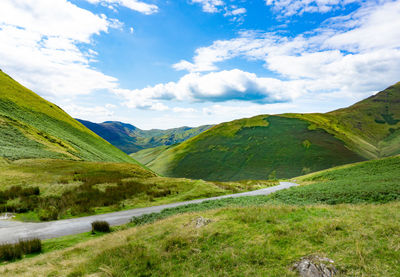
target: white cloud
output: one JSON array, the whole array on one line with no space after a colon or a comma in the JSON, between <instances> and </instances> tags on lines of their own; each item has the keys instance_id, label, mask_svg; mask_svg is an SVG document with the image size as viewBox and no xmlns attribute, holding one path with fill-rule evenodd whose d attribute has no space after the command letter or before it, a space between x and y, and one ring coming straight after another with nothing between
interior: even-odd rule
<instances>
[{"instance_id":1,"label":"white cloud","mask_svg":"<svg viewBox=\"0 0 400 277\"><path fill-rule=\"evenodd\" d=\"M361 2L364 0L303 0L265 0L266 6L271 6L276 12L280 12L284 16L301 15L304 13L325 13L330 11L336 9L340 8L352 3L357 2Z\"/></svg>"},{"instance_id":2,"label":"white cloud","mask_svg":"<svg viewBox=\"0 0 400 277\"><path fill-rule=\"evenodd\" d=\"M89 118L94 121L99 122L105 121L110 119L110 118L114 116L114 112L110 110L110 107L104 106L89 106L91 107L77 105L75 104L69 104L64 106L64 110L73 117L76 118L83 119L87 119Z\"/></svg>"},{"instance_id":3,"label":"white cloud","mask_svg":"<svg viewBox=\"0 0 400 277\"><path fill-rule=\"evenodd\" d=\"M224 16L226 17L230 17L230 21L241 23L244 21L244 17L247 11L245 8L240 8L236 5L227 5L224 1L220 0L191 0L192 5L193 4L199 4L202 6L202 10L207 13L220 13L224 12Z\"/></svg>"},{"instance_id":4,"label":"white cloud","mask_svg":"<svg viewBox=\"0 0 400 277\"><path fill-rule=\"evenodd\" d=\"M157 13L159 9L158 6L140 1L134 0L85 0L93 4L102 4L108 7L113 10L115 10L115 5L119 5L144 14L149 15L155 13Z\"/></svg>"},{"instance_id":5,"label":"white cloud","mask_svg":"<svg viewBox=\"0 0 400 277\"><path fill-rule=\"evenodd\" d=\"M220 12L222 7L226 5L225 4L223 1L219 0L191 0L192 3L197 3L201 5L204 12L211 13L215 13Z\"/></svg>"},{"instance_id":6,"label":"white cloud","mask_svg":"<svg viewBox=\"0 0 400 277\"><path fill-rule=\"evenodd\" d=\"M196 112L196 110L192 108L186 108L178 107L174 107L172 110L173 112L178 113L192 113Z\"/></svg>"},{"instance_id":7,"label":"white cloud","mask_svg":"<svg viewBox=\"0 0 400 277\"><path fill-rule=\"evenodd\" d=\"M229 12L229 14L233 15L237 15L244 14L248 11L244 8L237 8Z\"/></svg>"},{"instance_id":8,"label":"white cloud","mask_svg":"<svg viewBox=\"0 0 400 277\"><path fill-rule=\"evenodd\" d=\"M293 83L284 83L276 79L270 78L261 78L252 73L245 72L237 69L227 71L214 72L203 75L199 73L191 73L184 76L177 82L171 82L164 84L160 84L142 89L129 90L121 89L115 89L114 92L127 100L125 104L129 107L136 108L159 110L162 108L166 109L161 102L171 100L193 102L222 102L232 100L239 100L264 103L284 102L297 97L298 92L292 89Z\"/></svg>"},{"instance_id":9,"label":"white cloud","mask_svg":"<svg viewBox=\"0 0 400 277\"><path fill-rule=\"evenodd\" d=\"M216 41L210 46L197 49L192 62L183 60L173 66L176 70L186 70L190 72L201 72L218 70L218 63L237 57L246 59L263 61L266 68L277 74L276 80L284 84L290 84L292 89L299 95L307 93L338 93L344 96L359 95L367 95L399 80L400 72L400 15L400 1L392 1L382 4L368 5L345 17L332 18L320 28L293 38L281 36L275 33L242 32L238 38Z\"/></svg>"},{"instance_id":10,"label":"white cloud","mask_svg":"<svg viewBox=\"0 0 400 277\"><path fill-rule=\"evenodd\" d=\"M111 20L102 15L96 15L84 9L80 8L65 0L1 0L0 5L0 65L3 70L28 87L46 96L72 96L82 94L88 94L97 89L111 89L115 87L117 80L98 71L90 66L90 62L94 62L97 53L91 49L82 50L76 45L81 44L90 45L93 36L107 31L111 28L120 28L121 24L118 20Z\"/></svg>"}]
</instances>

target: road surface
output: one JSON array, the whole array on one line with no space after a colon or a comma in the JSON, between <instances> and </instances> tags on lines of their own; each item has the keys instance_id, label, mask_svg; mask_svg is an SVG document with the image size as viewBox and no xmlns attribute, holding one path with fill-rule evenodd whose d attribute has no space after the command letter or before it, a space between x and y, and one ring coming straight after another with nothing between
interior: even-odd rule
<instances>
[{"instance_id":1,"label":"road surface","mask_svg":"<svg viewBox=\"0 0 400 277\"><path fill-rule=\"evenodd\" d=\"M104 214L70 219L36 223L31 223L6 220L0 220L0 244L8 242L15 242L20 239L35 238L46 239L87 232L91 231L91 223L96 220L105 220L112 226L124 224L130 222L132 217L161 211L167 208L171 208L184 205L200 203L205 201L222 199L225 198L233 198L247 196L266 195L280 190L289 188L298 185L298 184L286 182L280 182L280 185L253 191L202 199L188 201L169 204L144 208L140 208L122 211Z\"/></svg>"}]
</instances>

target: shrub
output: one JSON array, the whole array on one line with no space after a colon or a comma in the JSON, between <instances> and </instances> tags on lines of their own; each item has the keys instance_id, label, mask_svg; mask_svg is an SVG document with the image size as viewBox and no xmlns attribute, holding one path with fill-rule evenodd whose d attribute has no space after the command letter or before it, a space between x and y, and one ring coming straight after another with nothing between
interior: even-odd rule
<instances>
[{"instance_id":1,"label":"shrub","mask_svg":"<svg viewBox=\"0 0 400 277\"><path fill-rule=\"evenodd\" d=\"M99 232L110 232L110 226L108 222L104 221L95 221L91 223L92 225L92 233Z\"/></svg>"},{"instance_id":2,"label":"shrub","mask_svg":"<svg viewBox=\"0 0 400 277\"><path fill-rule=\"evenodd\" d=\"M33 238L33 239L24 240L20 240L19 243L20 246L22 251L24 254L39 253L41 252L42 248L41 240L37 238Z\"/></svg>"},{"instance_id":3,"label":"shrub","mask_svg":"<svg viewBox=\"0 0 400 277\"><path fill-rule=\"evenodd\" d=\"M14 260L19 259L22 257L22 253L21 248L19 245L20 244L3 244L1 245L0 246L0 261L10 261Z\"/></svg>"},{"instance_id":4,"label":"shrub","mask_svg":"<svg viewBox=\"0 0 400 277\"><path fill-rule=\"evenodd\" d=\"M17 243L12 243L4 244L0 245L0 261L10 261L14 260L19 259L23 256L22 255L34 253L39 253L42 251L42 247L41 240L37 238L32 238L34 239L21 240Z\"/></svg>"}]
</instances>

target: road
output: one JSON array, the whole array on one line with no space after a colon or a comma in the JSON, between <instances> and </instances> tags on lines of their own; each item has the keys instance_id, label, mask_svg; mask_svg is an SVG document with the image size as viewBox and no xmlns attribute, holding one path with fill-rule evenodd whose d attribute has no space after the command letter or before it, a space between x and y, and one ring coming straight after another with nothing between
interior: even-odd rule
<instances>
[{"instance_id":1,"label":"road","mask_svg":"<svg viewBox=\"0 0 400 277\"><path fill-rule=\"evenodd\" d=\"M246 196L266 195L280 190L289 188L298 185L298 184L286 182L280 182L280 185L253 191L202 199L188 201L169 204L144 208L140 208L122 211L104 214L70 219L36 223L31 223L6 220L0 220L0 243L15 242L20 239L35 238L46 239L87 232L91 231L91 223L96 220L105 220L112 226L124 224L130 222L132 217L161 211L167 208L171 208L184 205L200 203L205 201Z\"/></svg>"}]
</instances>

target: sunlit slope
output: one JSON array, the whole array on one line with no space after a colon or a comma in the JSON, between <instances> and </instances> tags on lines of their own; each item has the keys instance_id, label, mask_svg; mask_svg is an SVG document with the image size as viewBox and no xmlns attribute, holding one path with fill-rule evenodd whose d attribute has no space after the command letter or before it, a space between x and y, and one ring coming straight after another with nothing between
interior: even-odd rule
<instances>
[{"instance_id":1,"label":"sunlit slope","mask_svg":"<svg viewBox=\"0 0 400 277\"><path fill-rule=\"evenodd\" d=\"M348 149L343 142L322 129L309 130L310 123L303 120L278 116L263 116L240 120L221 124L198 136L174 148L169 149L164 152L156 159L148 164L152 169L168 176L181 176L211 180L269 179L290 177L339 165L363 160L364 158Z\"/></svg>"},{"instance_id":2,"label":"sunlit slope","mask_svg":"<svg viewBox=\"0 0 400 277\"><path fill-rule=\"evenodd\" d=\"M350 107L324 114L286 114L274 116L263 115L220 124L197 136L177 146L161 151L162 149L148 150L143 161L151 168L162 175L179 177L198 178L209 180L226 180L275 178L287 178L348 163L398 154L400 150L400 85L399 83L381 92ZM141 157L143 153L139 152L137 156Z\"/></svg>"},{"instance_id":3,"label":"sunlit slope","mask_svg":"<svg viewBox=\"0 0 400 277\"><path fill-rule=\"evenodd\" d=\"M136 161L98 136L71 117L57 106L45 100L36 94L19 84L6 74L0 71L0 157L2 157L13 160L25 158L51 158L96 161L123 162L135 163Z\"/></svg>"}]
</instances>

